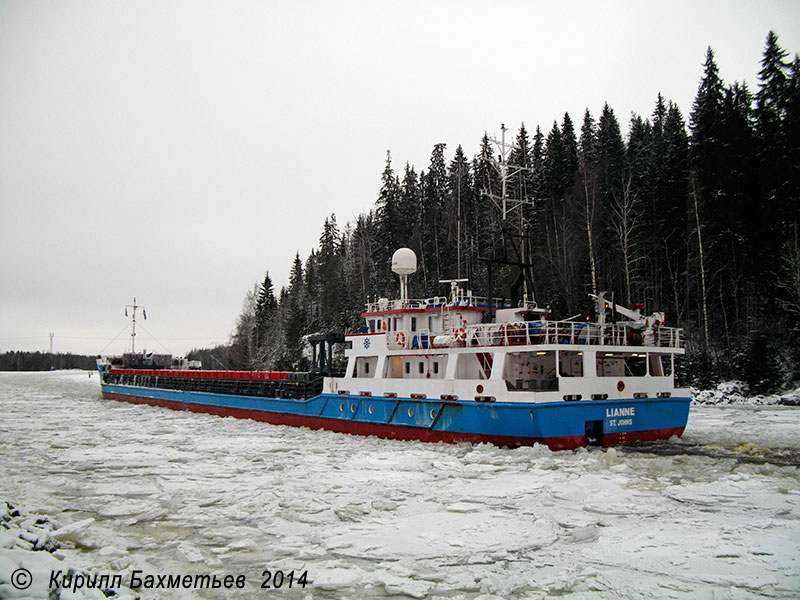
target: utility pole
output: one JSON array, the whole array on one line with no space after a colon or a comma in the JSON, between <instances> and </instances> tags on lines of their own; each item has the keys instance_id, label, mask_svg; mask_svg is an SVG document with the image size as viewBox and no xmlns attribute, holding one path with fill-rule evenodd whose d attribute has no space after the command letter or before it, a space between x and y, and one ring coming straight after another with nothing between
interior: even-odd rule
<instances>
[{"instance_id":1,"label":"utility pole","mask_svg":"<svg viewBox=\"0 0 800 600\"><path fill-rule=\"evenodd\" d=\"M53 355L53 344L54 332L50 332L49 335L50 340L49 347L49 354Z\"/></svg>"}]
</instances>

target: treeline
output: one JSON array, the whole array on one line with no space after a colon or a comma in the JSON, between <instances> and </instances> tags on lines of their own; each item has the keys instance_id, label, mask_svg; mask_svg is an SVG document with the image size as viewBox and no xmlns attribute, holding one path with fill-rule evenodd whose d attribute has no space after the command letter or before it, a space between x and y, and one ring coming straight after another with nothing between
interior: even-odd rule
<instances>
[{"instance_id":1,"label":"treeline","mask_svg":"<svg viewBox=\"0 0 800 600\"><path fill-rule=\"evenodd\" d=\"M34 352L8 351L0 355L0 371L44 371L56 369L77 369L92 370L96 369L96 357L79 355L68 353L48 353Z\"/></svg>"},{"instance_id":2,"label":"treeline","mask_svg":"<svg viewBox=\"0 0 800 600\"><path fill-rule=\"evenodd\" d=\"M780 48L776 34L768 33L756 91L741 82L725 83L720 77L712 48L706 52L703 75L687 121L676 104L658 95L651 116L632 115L625 139L613 109L607 103L596 116L587 109L578 126L568 113L546 130L521 127L508 137L515 145L508 157L507 197L525 202L508 215L527 234L526 251L533 265L535 299L560 317L592 313L588 293L610 290L619 304L644 302L647 311L665 310L669 325L685 328L688 354L685 366L690 381L703 386L725 378L743 378L761 392L800 381L800 149L800 61ZM502 253L500 205L489 196L501 194L496 145L484 134L478 154L469 160L459 145L448 162L444 144L435 144L427 168L419 170L407 163L398 172L388 152L375 207L341 229L333 214L325 221L319 245L304 262L296 255L288 285L275 294L269 274L247 296L230 345L196 352L232 368L305 369L302 336L311 332L357 327L366 297L397 295L398 284L390 269L391 254L399 247L410 247L418 255L419 271L409 279L414 298L445 292L438 280L467 276L471 287L485 295L486 263L480 258ZM499 271L494 295L502 296L513 274Z\"/></svg>"}]
</instances>

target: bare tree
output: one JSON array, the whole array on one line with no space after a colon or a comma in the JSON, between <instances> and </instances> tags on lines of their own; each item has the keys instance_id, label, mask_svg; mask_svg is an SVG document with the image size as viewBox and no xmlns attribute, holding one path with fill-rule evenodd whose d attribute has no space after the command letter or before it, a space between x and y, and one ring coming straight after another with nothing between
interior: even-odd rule
<instances>
[{"instance_id":1,"label":"bare tree","mask_svg":"<svg viewBox=\"0 0 800 600\"><path fill-rule=\"evenodd\" d=\"M628 175L622 186L622 194L613 198L611 207L613 215L612 228L616 236L616 241L621 252L626 297L628 302L633 302L633 285L638 279L638 264L645 260L640 232L643 210L642 203L639 196L632 191L632 176Z\"/></svg>"},{"instance_id":2,"label":"bare tree","mask_svg":"<svg viewBox=\"0 0 800 600\"><path fill-rule=\"evenodd\" d=\"M701 282L701 305L703 318L704 336L706 350L710 347L708 309L707 302L706 279L705 265L701 222L699 210L699 201L696 178L694 172L690 173L691 193L694 211L696 230L698 245L700 278Z\"/></svg>"},{"instance_id":3,"label":"bare tree","mask_svg":"<svg viewBox=\"0 0 800 600\"><path fill-rule=\"evenodd\" d=\"M594 228L593 226L595 214L596 198L594 183L589 181L590 176L585 157L580 154L580 170L582 174L583 186L584 190L582 208L586 234L587 234L587 246L590 268L592 294L598 294L597 277L597 267L594 246Z\"/></svg>"},{"instance_id":4,"label":"bare tree","mask_svg":"<svg viewBox=\"0 0 800 600\"><path fill-rule=\"evenodd\" d=\"M800 317L800 245L798 237L798 223L792 225L793 236L783 244L780 260L780 272L778 276L777 287L784 293L784 297L779 300L781 307L791 314Z\"/></svg>"}]
</instances>

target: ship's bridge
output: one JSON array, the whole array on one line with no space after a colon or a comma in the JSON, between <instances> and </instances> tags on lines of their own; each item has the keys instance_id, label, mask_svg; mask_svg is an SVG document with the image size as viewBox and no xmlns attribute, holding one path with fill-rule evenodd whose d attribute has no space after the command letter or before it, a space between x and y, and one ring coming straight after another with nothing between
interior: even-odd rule
<instances>
[{"instance_id":1,"label":"ship's bridge","mask_svg":"<svg viewBox=\"0 0 800 600\"><path fill-rule=\"evenodd\" d=\"M430 339L434 336L450 335L463 343L468 328L481 323L489 309L489 302L487 298L474 295L471 290L463 290L453 281L450 297L438 296L422 299L393 299L383 298L367 303L365 311L361 315L365 322L361 329L361 334L387 333L387 337L401 347L409 347L426 348ZM493 299L492 304L501 312L510 308L500 299Z\"/></svg>"}]
</instances>

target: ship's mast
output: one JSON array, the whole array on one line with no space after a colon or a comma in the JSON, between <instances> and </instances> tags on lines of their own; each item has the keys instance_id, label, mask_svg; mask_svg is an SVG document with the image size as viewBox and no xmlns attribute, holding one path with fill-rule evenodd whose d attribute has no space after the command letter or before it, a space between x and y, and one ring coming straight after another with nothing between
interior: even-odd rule
<instances>
[{"instance_id":1,"label":"ship's mast","mask_svg":"<svg viewBox=\"0 0 800 600\"><path fill-rule=\"evenodd\" d=\"M509 161L510 153L515 149L516 144L506 144L506 131L509 131L504 124L501 124L501 136L499 140L495 138L488 138L498 147L499 155L499 160L492 160L490 164L494 167L500 177L501 189L500 197L490 192L492 190L484 190L483 194L493 200L501 210L502 216L502 220L506 222L510 221L509 215L512 211L520 209L524 205L533 205L533 202L527 198L513 199L508 197L507 183L509 177L531 169L523 166L513 167L509 167Z\"/></svg>"},{"instance_id":2,"label":"ship's mast","mask_svg":"<svg viewBox=\"0 0 800 600\"><path fill-rule=\"evenodd\" d=\"M127 309L130 308L132 309L131 321L132 323L131 338L131 352L135 353L136 320L136 312L138 308L142 309L144 317L146 321L146 316L145 307L136 303L136 297L134 297L133 304L125 306L125 313L127 317Z\"/></svg>"},{"instance_id":3,"label":"ship's mast","mask_svg":"<svg viewBox=\"0 0 800 600\"><path fill-rule=\"evenodd\" d=\"M501 190L500 197L488 190L484 190L483 194L491 199L501 211L502 216L501 223L503 231L516 255L516 261L510 263L493 259L487 260L491 271L491 262L511 264L517 265L522 270L523 304L534 303L531 275L528 270L533 266L529 264L524 239L524 220L522 208L525 205L533 205L533 201L526 197L514 199L508 197L507 183L509 177L530 169L523 166L509 168L509 161L510 154L516 145L506 143L506 126L502 123L500 140L489 138L497 145L499 152L499 160L490 162L500 176ZM519 223L516 234L519 241L519 246L511 232L513 220L509 217L516 209L519 213ZM489 311L491 315L491 302Z\"/></svg>"}]
</instances>

